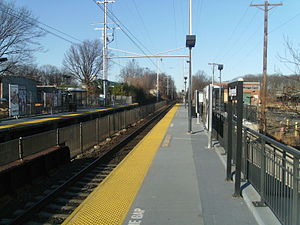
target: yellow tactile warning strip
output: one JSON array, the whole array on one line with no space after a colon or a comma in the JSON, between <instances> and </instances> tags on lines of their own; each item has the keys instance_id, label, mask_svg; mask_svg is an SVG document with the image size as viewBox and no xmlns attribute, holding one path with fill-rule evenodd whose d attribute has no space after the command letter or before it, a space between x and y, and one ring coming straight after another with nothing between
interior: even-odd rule
<instances>
[{"instance_id":1,"label":"yellow tactile warning strip","mask_svg":"<svg viewBox=\"0 0 300 225\"><path fill-rule=\"evenodd\" d=\"M61 119L71 117L88 114L91 113L99 112L103 111L107 111L112 109L114 108L104 108L106 109L102 109L90 111L79 113L68 114L60 116L48 118L40 119L29 121L12 124L4 125L0 125L0 129L9 128L25 125L32 124L40 123L48 121ZM115 109L123 108L126 107L136 105L138 105L138 103L133 103L133 104L122 106L116 107Z\"/></svg>"},{"instance_id":2,"label":"yellow tactile warning strip","mask_svg":"<svg viewBox=\"0 0 300 225\"><path fill-rule=\"evenodd\" d=\"M142 140L120 164L89 196L65 221L63 225L69 224L80 225L118 225L122 224L148 171L149 168L157 151L177 110L178 106L174 106L167 114Z\"/></svg>"}]
</instances>

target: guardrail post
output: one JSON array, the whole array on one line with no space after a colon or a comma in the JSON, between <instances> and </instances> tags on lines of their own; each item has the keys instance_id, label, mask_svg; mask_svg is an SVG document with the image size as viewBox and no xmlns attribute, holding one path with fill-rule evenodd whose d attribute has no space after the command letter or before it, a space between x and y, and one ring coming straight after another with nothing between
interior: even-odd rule
<instances>
[{"instance_id":1,"label":"guardrail post","mask_svg":"<svg viewBox=\"0 0 300 225\"><path fill-rule=\"evenodd\" d=\"M23 137L20 137L19 140L18 147L19 159L22 160L23 160Z\"/></svg>"},{"instance_id":2,"label":"guardrail post","mask_svg":"<svg viewBox=\"0 0 300 225\"><path fill-rule=\"evenodd\" d=\"M100 141L99 134L100 136L100 132L99 119L99 118L96 118L96 141L98 145Z\"/></svg>"},{"instance_id":3,"label":"guardrail post","mask_svg":"<svg viewBox=\"0 0 300 225\"><path fill-rule=\"evenodd\" d=\"M124 109L123 114L123 129L127 128L126 127L126 116L127 112L126 114L127 110L128 109Z\"/></svg>"},{"instance_id":4,"label":"guardrail post","mask_svg":"<svg viewBox=\"0 0 300 225\"><path fill-rule=\"evenodd\" d=\"M113 115L112 113L113 120L113 125L112 123L113 126L113 130L112 128L113 132L113 135L115 133L116 129L116 119L115 110L113 110Z\"/></svg>"},{"instance_id":5,"label":"guardrail post","mask_svg":"<svg viewBox=\"0 0 300 225\"><path fill-rule=\"evenodd\" d=\"M242 156L242 130L243 110L243 84L242 82L238 82L237 87L237 103L236 107L237 113L237 125L236 150L236 164L235 183L235 191L233 196L236 197L241 197L241 176Z\"/></svg>"},{"instance_id":6,"label":"guardrail post","mask_svg":"<svg viewBox=\"0 0 300 225\"><path fill-rule=\"evenodd\" d=\"M243 173L244 177L242 177L246 180L248 177L248 159L247 161L248 157L248 147L247 136L248 128L245 127L244 130L244 141L243 139L244 145L244 175Z\"/></svg>"},{"instance_id":7,"label":"guardrail post","mask_svg":"<svg viewBox=\"0 0 300 225\"><path fill-rule=\"evenodd\" d=\"M122 120L121 115L122 111L119 111L117 115L118 120L118 124L117 122L118 126L116 130L119 131L121 130L121 124Z\"/></svg>"},{"instance_id":8,"label":"guardrail post","mask_svg":"<svg viewBox=\"0 0 300 225\"><path fill-rule=\"evenodd\" d=\"M286 152L285 150L282 154L282 169L283 167L281 175L282 177L282 182L283 186L285 185L286 175L285 176L286 172Z\"/></svg>"},{"instance_id":9,"label":"guardrail post","mask_svg":"<svg viewBox=\"0 0 300 225\"><path fill-rule=\"evenodd\" d=\"M266 144L265 140L261 138L261 147L260 162L261 166L260 175L260 196L261 200L256 202L253 202L254 206L259 207L264 207L266 206L265 201L265 184L266 166L266 157L265 150Z\"/></svg>"},{"instance_id":10,"label":"guardrail post","mask_svg":"<svg viewBox=\"0 0 300 225\"><path fill-rule=\"evenodd\" d=\"M59 146L60 145L59 141L60 143L60 138L59 137L60 133L59 132L59 128L57 128L56 131L56 145Z\"/></svg>"},{"instance_id":11,"label":"guardrail post","mask_svg":"<svg viewBox=\"0 0 300 225\"><path fill-rule=\"evenodd\" d=\"M107 115L108 129L107 128L108 132L107 138L108 137L112 136L111 135L111 121L110 123L111 119L111 114L110 114L108 115Z\"/></svg>"},{"instance_id":12,"label":"guardrail post","mask_svg":"<svg viewBox=\"0 0 300 225\"><path fill-rule=\"evenodd\" d=\"M298 225L299 223L299 211L298 213L299 207L299 158L298 158L294 156L293 163L293 200L292 217L292 225Z\"/></svg>"},{"instance_id":13,"label":"guardrail post","mask_svg":"<svg viewBox=\"0 0 300 225\"><path fill-rule=\"evenodd\" d=\"M232 101L230 100L228 100L227 115L228 124L227 129L228 138L227 139L227 160L226 177L226 181L232 181L231 177L232 169L232 162L231 164L232 158Z\"/></svg>"},{"instance_id":14,"label":"guardrail post","mask_svg":"<svg viewBox=\"0 0 300 225\"><path fill-rule=\"evenodd\" d=\"M82 126L83 126L82 122L80 122L80 150L82 154L83 152L83 130Z\"/></svg>"}]
</instances>

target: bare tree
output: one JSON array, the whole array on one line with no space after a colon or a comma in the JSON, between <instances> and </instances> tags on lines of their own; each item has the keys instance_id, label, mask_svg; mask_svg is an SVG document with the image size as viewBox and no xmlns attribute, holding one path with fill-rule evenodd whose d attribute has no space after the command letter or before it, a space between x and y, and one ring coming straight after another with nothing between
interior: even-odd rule
<instances>
[{"instance_id":1,"label":"bare tree","mask_svg":"<svg viewBox=\"0 0 300 225\"><path fill-rule=\"evenodd\" d=\"M35 80L39 83L41 83L41 76L40 71L37 65L33 64L20 64L22 65L17 65L13 67L11 71L15 76L19 76L24 77Z\"/></svg>"},{"instance_id":2,"label":"bare tree","mask_svg":"<svg viewBox=\"0 0 300 225\"><path fill-rule=\"evenodd\" d=\"M292 111L300 115L300 110L298 106L300 102L299 100L300 98L300 92L299 94L300 86L300 46L299 44L296 48L295 45L287 38L289 37L285 37L285 44L286 48L285 55L283 56L279 56L280 60L285 63L294 74L294 75L287 76L281 75L281 84L285 84L282 88L283 104L282 106L286 109L284 110ZM282 78L286 78L284 83ZM290 68L291 65L294 68Z\"/></svg>"},{"instance_id":3,"label":"bare tree","mask_svg":"<svg viewBox=\"0 0 300 225\"><path fill-rule=\"evenodd\" d=\"M141 83L141 79L143 76L145 69L139 66L139 65L134 59L130 61L129 61L125 67L121 70L120 75L120 76L124 82L129 83L127 84L132 85L137 87L141 87L144 85L142 84Z\"/></svg>"},{"instance_id":4,"label":"bare tree","mask_svg":"<svg viewBox=\"0 0 300 225\"><path fill-rule=\"evenodd\" d=\"M76 79L88 87L88 89L92 88L92 84L97 78L100 74L102 66L102 51L101 44L99 40L95 40L91 41L87 40L80 44L73 44L65 55L65 60L64 58L63 64L66 70Z\"/></svg>"},{"instance_id":5,"label":"bare tree","mask_svg":"<svg viewBox=\"0 0 300 225\"><path fill-rule=\"evenodd\" d=\"M285 45L286 49L285 54L284 56L279 56L280 60L286 64L289 67L288 65L291 65L295 68L289 68L296 74L300 74L300 47L299 45L297 49L292 42L286 37L285 38Z\"/></svg>"},{"instance_id":6,"label":"bare tree","mask_svg":"<svg viewBox=\"0 0 300 225\"><path fill-rule=\"evenodd\" d=\"M148 94L150 90L155 88L156 86L156 78L157 74L151 71L147 71L142 75L144 76L140 79L143 81L143 87Z\"/></svg>"},{"instance_id":7,"label":"bare tree","mask_svg":"<svg viewBox=\"0 0 300 225\"><path fill-rule=\"evenodd\" d=\"M48 85L59 85L63 83L64 81L63 73L55 66L51 65L44 65L39 68L41 77L42 83Z\"/></svg>"},{"instance_id":8,"label":"bare tree","mask_svg":"<svg viewBox=\"0 0 300 225\"><path fill-rule=\"evenodd\" d=\"M29 10L25 8L17 8L13 2L7 2L3 0L0 0L0 57L7 57L9 61L0 63L0 77L8 73L12 70L14 66L25 62L29 62L32 58L32 54L36 51L42 49L40 45L36 40L41 37L45 34L37 25L37 20L34 18Z\"/></svg>"},{"instance_id":9,"label":"bare tree","mask_svg":"<svg viewBox=\"0 0 300 225\"><path fill-rule=\"evenodd\" d=\"M194 75L193 74L192 81L193 86L192 88L193 94L195 90L197 90L202 91L206 85L207 86L210 82L210 78L206 75L204 71L200 70Z\"/></svg>"}]
</instances>

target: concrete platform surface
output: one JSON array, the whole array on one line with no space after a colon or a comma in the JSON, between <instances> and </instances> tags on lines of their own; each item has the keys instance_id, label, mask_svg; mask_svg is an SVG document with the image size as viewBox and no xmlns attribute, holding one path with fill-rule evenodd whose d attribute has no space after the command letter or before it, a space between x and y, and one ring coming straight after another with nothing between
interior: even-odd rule
<instances>
[{"instance_id":1,"label":"concrete platform surface","mask_svg":"<svg viewBox=\"0 0 300 225\"><path fill-rule=\"evenodd\" d=\"M144 224L147 225L213 225L240 225L249 224L253 225L258 224L253 215L242 198L233 198L233 183L225 182L225 170L216 151L207 149L207 136L201 124L197 125L193 122L193 134L187 134L187 112L182 105L178 110L156 155L134 202L131 207L123 224L128 225Z\"/></svg>"}]
</instances>

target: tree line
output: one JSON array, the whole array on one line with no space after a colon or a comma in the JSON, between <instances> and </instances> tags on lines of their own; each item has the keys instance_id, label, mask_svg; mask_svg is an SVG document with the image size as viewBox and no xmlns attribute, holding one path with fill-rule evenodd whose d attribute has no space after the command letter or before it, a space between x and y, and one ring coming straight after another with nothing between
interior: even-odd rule
<instances>
[{"instance_id":1,"label":"tree line","mask_svg":"<svg viewBox=\"0 0 300 225\"><path fill-rule=\"evenodd\" d=\"M24 76L36 80L39 84L52 85L84 85L90 93L101 93L102 78L102 45L100 40L86 40L80 43L72 44L64 56L62 69L52 65L47 65L39 66L34 64L34 53L43 50L39 40L45 36L46 32L41 28L37 19L27 8L21 7L17 7L13 2L0 0L0 58L4 57L8 59L6 62L0 62L0 77L13 75L18 76ZM111 87L111 92L115 94L131 94L138 96L142 99L150 99L156 95L156 73L147 68L140 67L135 60L129 62L120 72L120 84ZM269 76L268 83L269 91L269 96L275 96L278 90L291 95L296 94L300 87L300 80L299 75L284 76L279 74ZM285 55L280 57L281 61L289 65L296 75L300 70L300 50L296 47L286 38L285 42L287 51ZM176 93L174 81L170 76L164 73L160 73L159 85L160 97L165 99L169 98ZM210 82L210 78L206 75L204 71L198 71L193 77L193 91L196 89L201 90ZM244 75L245 81L261 81L261 75Z\"/></svg>"}]
</instances>

